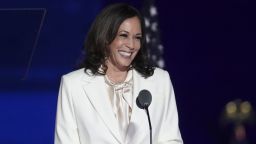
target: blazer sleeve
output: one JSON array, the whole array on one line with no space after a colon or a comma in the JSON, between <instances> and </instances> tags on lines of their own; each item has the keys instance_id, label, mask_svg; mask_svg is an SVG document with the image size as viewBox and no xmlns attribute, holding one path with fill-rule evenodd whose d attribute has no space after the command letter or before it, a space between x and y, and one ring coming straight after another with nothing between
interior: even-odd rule
<instances>
[{"instance_id":1,"label":"blazer sleeve","mask_svg":"<svg viewBox=\"0 0 256 144\"><path fill-rule=\"evenodd\" d=\"M55 132L55 136L54 143L57 144L80 144L79 139L77 128L76 120L74 112L72 97L71 89L71 83L64 75L61 80L61 81L58 98L57 110L56 119Z\"/></svg>"},{"instance_id":2,"label":"blazer sleeve","mask_svg":"<svg viewBox=\"0 0 256 144\"><path fill-rule=\"evenodd\" d=\"M165 83L164 82L165 92L165 109L163 121L161 127L159 136L158 140L158 144L183 144L178 124L178 116L176 104L175 96L173 88L169 75L167 71L165 71L164 79Z\"/></svg>"}]
</instances>

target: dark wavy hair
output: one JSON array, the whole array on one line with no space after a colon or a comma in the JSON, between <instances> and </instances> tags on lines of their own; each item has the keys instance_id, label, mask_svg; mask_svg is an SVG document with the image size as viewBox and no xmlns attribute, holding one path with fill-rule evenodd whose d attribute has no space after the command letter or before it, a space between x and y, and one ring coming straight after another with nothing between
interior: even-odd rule
<instances>
[{"instance_id":1,"label":"dark wavy hair","mask_svg":"<svg viewBox=\"0 0 256 144\"><path fill-rule=\"evenodd\" d=\"M85 67L85 73L89 69L92 74L96 74L105 75L106 73L107 67L105 63L106 59L109 55L109 51L108 46L115 38L117 34L119 27L123 21L129 18L135 17L135 16L139 18L142 32L141 47L131 64L131 68L136 69L142 76L146 78L153 75L154 71L154 68L151 63L149 57L149 53L145 45L146 40L145 35L145 29L144 20L139 11L135 8L127 4L121 3L117 4L114 4L107 7L102 10L98 15L92 24L90 29L87 35L84 46L85 54L85 58L79 67Z\"/></svg>"}]
</instances>

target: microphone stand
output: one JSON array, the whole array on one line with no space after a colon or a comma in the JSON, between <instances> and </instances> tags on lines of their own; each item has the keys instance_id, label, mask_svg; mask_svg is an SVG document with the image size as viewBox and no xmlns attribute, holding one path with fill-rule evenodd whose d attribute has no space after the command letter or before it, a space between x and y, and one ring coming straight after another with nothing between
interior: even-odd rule
<instances>
[{"instance_id":1,"label":"microphone stand","mask_svg":"<svg viewBox=\"0 0 256 144\"><path fill-rule=\"evenodd\" d=\"M150 117L148 109L148 106L145 106L145 108L147 115L149 124L150 134L150 144L152 144L152 129Z\"/></svg>"},{"instance_id":2,"label":"microphone stand","mask_svg":"<svg viewBox=\"0 0 256 144\"><path fill-rule=\"evenodd\" d=\"M137 96L136 103L139 108L140 108L145 110L147 115L148 119L150 134L150 144L152 144L152 129L150 117L149 113L148 108L152 100L152 98L151 93L147 90L143 89L145 90L141 90L138 97Z\"/></svg>"}]
</instances>

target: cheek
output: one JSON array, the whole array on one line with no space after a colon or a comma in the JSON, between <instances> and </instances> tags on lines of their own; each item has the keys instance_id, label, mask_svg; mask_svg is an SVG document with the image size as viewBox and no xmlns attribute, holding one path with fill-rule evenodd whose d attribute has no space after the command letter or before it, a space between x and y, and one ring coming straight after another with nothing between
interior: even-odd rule
<instances>
[{"instance_id":1,"label":"cheek","mask_svg":"<svg viewBox=\"0 0 256 144\"><path fill-rule=\"evenodd\" d=\"M134 57L136 57L140 50L140 48L138 48L134 54Z\"/></svg>"},{"instance_id":2,"label":"cheek","mask_svg":"<svg viewBox=\"0 0 256 144\"><path fill-rule=\"evenodd\" d=\"M113 52L117 52L118 50L122 48L123 44L123 43L119 41L117 42L113 45L112 50Z\"/></svg>"},{"instance_id":3,"label":"cheek","mask_svg":"<svg viewBox=\"0 0 256 144\"><path fill-rule=\"evenodd\" d=\"M136 44L136 48L139 50L141 46L141 42L139 41L137 41Z\"/></svg>"},{"instance_id":4,"label":"cheek","mask_svg":"<svg viewBox=\"0 0 256 144\"><path fill-rule=\"evenodd\" d=\"M115 52L117 49L117 44L115 43L111 43L111 46L110 44L108 49L110 54L116 53Z\"/></svg>"},{"instance_id":5,"label":"cheek","mask_svg":"<svg viewBox=\"0 0 256 144\"><path fill-rule=\"evenodd\" d=\"M141 48L141 42L137 42L136 48L138 52Z\"/></svg>"}]
</instances>

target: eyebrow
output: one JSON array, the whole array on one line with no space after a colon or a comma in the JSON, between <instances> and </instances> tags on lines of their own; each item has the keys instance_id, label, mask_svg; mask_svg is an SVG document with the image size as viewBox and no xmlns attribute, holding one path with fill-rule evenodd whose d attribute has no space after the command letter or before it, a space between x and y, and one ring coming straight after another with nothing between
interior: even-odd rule
<instances>
[{"instance_id":1,"label":"eyebrow","mask_svg":"<svg viewBox=\"0 0 256 144\"><path fill-rule=\"evenodd\" d=\"M119 33L121 32L130 33L128 31L124 30L120 30ZM135 35L142 35L142 33L138 33Z\"/></svg>"}]
</instances>

